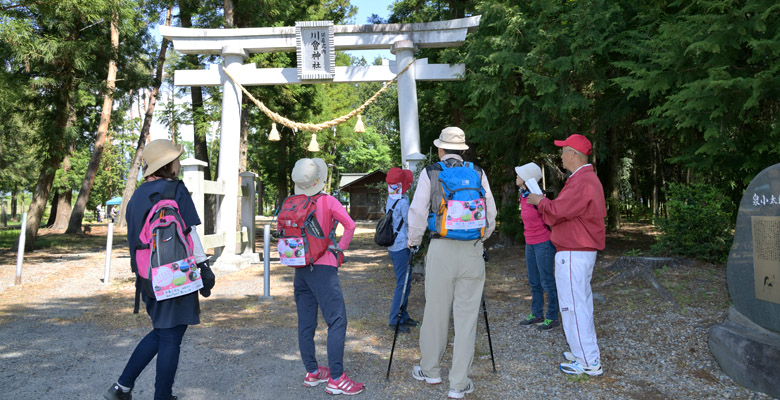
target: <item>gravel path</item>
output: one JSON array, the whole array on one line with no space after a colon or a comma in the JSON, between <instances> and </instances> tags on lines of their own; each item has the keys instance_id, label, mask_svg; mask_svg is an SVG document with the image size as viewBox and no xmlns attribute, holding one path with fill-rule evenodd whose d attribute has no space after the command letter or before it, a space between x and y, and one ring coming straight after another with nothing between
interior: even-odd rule
<instances>
[{"instance_id":1,"label":"gravel path","mask_svg":"<svg viewBox=\"0 0 780 400\"><path fill-rule=\"evenodd\" d=\"M522 246L492 250L486 282L486 298L497 372L493 374L484 319L480 317L472 377L477 390L466 399L767 399L764 395L740 387L721 371L707 349L707 329L722 320L728 305L724 266L693 265L661 270L656 276L676 296L683 309L676 310L642 281L620 283L597 289L596 324L605 372L602 377L569 377L556 370L566 343L561 328L546 333L520 327L518 315L529 312L530 294L525 276ZM132 315L133 286L125 243L114 244L111 283L102 285L104 250L74 254L35 254L25 259L25 278L23 286L12 286L16 259L6 252L0 259L0 399L97 399L118 376L135 345L151 327L146 314ZM174 392L181 399L329 399L322 386L310 389L300 385L304 372L298 353L291 269L272 263L270 300L262 300L262 264L233 273L217 272L217 285L211 297L202 301L202 324L191 327L185 336ZM444 385L427 386L410 378L411 368L419 361L419 328L398 337L390 381L384 381L393 333L385 327L394 281L388 253L371 242L371 224L361 222L347 262L340 271L349 320L344 367L349 376L366 384L365 399L445 399L451 348L444 354ZM154 365L150 365L136 382L135 399L153 398ZM423 281L413 282L409 310L414 319L421 319L424 302ZM607 251L599 257L594 281L609 274L605 268L620 254L610 254L610 238ZM321 321L316 340L320 362L325 364L325 324Z\"/></svg>"}]
</instances>

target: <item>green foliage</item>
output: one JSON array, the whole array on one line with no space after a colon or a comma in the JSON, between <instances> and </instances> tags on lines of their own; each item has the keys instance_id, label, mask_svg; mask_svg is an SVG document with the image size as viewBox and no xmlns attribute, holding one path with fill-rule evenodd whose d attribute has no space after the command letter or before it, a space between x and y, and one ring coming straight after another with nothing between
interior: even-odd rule
<instances>
[{"instance_id":1,"label":"green foliage","mask_svg":"<svg viewBox=\"0 0 780 400\"><path fill-rule=\"evenodd\" d=\"M624 255L628 257L639 257L643 255L643 251L640 249L633 249L625 251Z\"/></svg>"},{"instance_id":2,"label":"green foliage","mask_svg":"<svg viewBox=\"0 0 780 400\"><path fill-rule=\"evenodd\" d=\"M516 204L510 204L502 204L497 216L497 226L501 233L509 236L519 241L523 241L523 231L524 233L523 225L519 210Z\"/></svg>"},{"instance_id":3,"label":"green foliage","mask_svg":"<svg viewBox=\"0 0 780 400\"><path fill-rule=\"evenodd\" d=\"M733 214L735 205L714 186L699 183L690 185L670 183L666 189L668 200L666 204L668 217L661 219L660 226L662 233L661 239L654 247L653 251L662 251L677 255L710 261L723 262L727 258L733 237L734 221Z\"/></svg>"}]
</instances>

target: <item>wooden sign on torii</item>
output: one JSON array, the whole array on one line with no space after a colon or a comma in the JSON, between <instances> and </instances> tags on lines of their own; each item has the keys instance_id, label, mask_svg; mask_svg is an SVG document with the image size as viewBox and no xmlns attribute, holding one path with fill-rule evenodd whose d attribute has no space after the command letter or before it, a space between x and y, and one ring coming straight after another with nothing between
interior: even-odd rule
<instances>
[{"instance_id":1,"label":"wooden sign on torii","mask_svg":"<svg viewBox=\"0 0 780 400\"><path fill-rule=\"evenodd\" d=\"M392 80L398 72L413 61L416 51L421 48L440 48L461 46L465 41L467 33L475 31L479 24L481 15L466 18L435 22L404 24L334 25L319 21L298 23L296 27L278 27L223 29L201 29L159 26L161 35L171 41L178 52L186 54L221 54L224 59L224 66L242 86L275 85L309 83L386 82ZM236 226L239 183L239 163L240 116L242 92L217 64L205 70L176 70L174 77L174 86L223 86L223 92L218 176L225 184L225 194L218 206L216 230L226 238L217 264L238 265L247 262L236 251ZM393 65L333 67L331 71L313 75L301 74L300 68L256 68L255 64L242 64L250 53L292 52L300 49L302 28L328 26L333 51L388 49L397 57ZM441 81L462 79L465 69L464 64L428 64L426 59L418 60L398 78L397 85L402 162L402 166L415 170L425 157L420 152L419 124L416 85L417 80ZM299 50L299 67L302 62Z\"/></svg>"}]
</instances>

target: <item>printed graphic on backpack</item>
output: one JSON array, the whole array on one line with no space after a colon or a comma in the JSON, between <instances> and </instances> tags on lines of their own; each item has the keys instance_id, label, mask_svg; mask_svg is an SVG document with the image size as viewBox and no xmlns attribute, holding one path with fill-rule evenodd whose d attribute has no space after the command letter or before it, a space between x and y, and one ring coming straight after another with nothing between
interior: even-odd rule
<instances>
[{"instance_id":1,"label":"printed graphic on backpack","mask_svg":"<svg viewBox=\"0 0 780 400\"><path fill-rule=\"evenodd\" d=\"M281 264L289 266L306 266L305 250L304 243L302 238L280 238L278 244L278 250Z\"/></svg>"},{"instance_id":2,"label":"printed graphic on backpack","mask_svg":"<svg viewBox=\"0 0 780 400\"><path fill-rule=\"evenodd\" d=\"M202 288L203 283L195 261L195 257L192 256L175 262L152 268L152 282L155 296L158 301L176 297L193 292Z\"/></svg>"},{"instance_id":3,"label":"printed graphic on backpack","mask_svg":"<svg viewBox=\"0 0 780 400\"><path fill-rule=\"evenodd\" d=\"M485 204L484 199L480 199L465 201L453 200L449 200L447 206L445 226L446 230L464 230L482 228L486 227Z\"/></svg>"}]
</instances>

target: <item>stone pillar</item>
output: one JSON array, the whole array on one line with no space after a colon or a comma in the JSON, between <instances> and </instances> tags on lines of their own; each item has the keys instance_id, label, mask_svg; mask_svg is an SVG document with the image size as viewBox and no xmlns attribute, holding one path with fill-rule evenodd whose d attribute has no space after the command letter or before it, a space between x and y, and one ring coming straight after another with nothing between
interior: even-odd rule
<instances>
[{"instance_id":1,"label":"stone pillar","mask_svg":"<svg viewBox=\"0 0 780 400\"><path fill-rule=\"evenodd\" d=\"M208 165L206 162L192 158L188 158L181 161L182 171L182 179L187 188L190 192L198 214L202 222L205 215L204 211L205 197L204 183L205 169ZM203 240L205 233L205 222L195 227L199 237Z\"/></svg>"},{"instance_id":2,"label":"stone pillar","mask_svg":"<svg viewBox=\"0 0 780 400\"><path fill-rule=\"evenodd\" d=\"M216 233L224 233L224 245L215 266L220 265L229 269L235 269L242 259L236 253L237 216L239 181L240 128L242 93L235 83L223 73L222 75L223 89L220 143L218 173L219 181L224 182L225 194L217 210ZM221 49L224 60L224 68L233 70L241 66L248 54L243 48L226 46ZM234 72L233 76L240 76Z\"/></svg>"},{"instance_id":3,"label":"stone pillar","mask_svg":"<svg viewBox=\"0 0 780 400\"><path fill-rule=\"evenodd\" d=\"M415 66L413 65L398 78L397 85L399 113L399 122L401 145L402 167L414 170L419 159L424 158L420 151L418 104L416 92L416 77ZM399 72L413 61L417 48L412 40L400 40L393 43L390 51L396 56L396 67Z\"/></svg>"},{"instance_id":4,"label":"stone pillar","mask_svg":"<svg viewBox=\"0 0 780 400\"><path fill-rule=\"evenodd\" d=\"M259 263L259 258L256 253L255 244L255 237L256 233L255 220L256 189L255 182L257 175L252 172L244 172L240 174L242 191L241 206L241 226L247 228L248 243L242 243L241 250L241 254L246 258L248 257L252 263Z\"/></svg>"}]
</instances>

